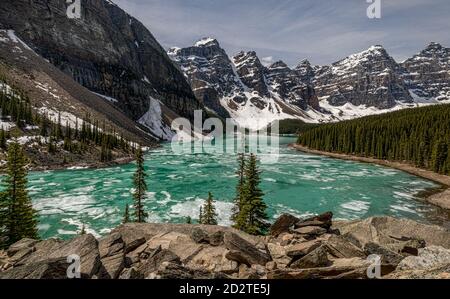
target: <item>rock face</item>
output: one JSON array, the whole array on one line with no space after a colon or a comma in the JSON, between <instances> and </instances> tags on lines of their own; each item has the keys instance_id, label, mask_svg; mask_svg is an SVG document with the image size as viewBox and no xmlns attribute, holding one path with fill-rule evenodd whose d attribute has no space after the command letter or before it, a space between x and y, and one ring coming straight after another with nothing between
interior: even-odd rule
<instances>
[{"instance_id":1,"label":"rock face","mask_svg":"<svg viewBox=\"0 0 450 299\"><path fill-rule=\"evenodd\" d=\"M173 48L168 51L169 56L180 66L198 99L207 107L223 117L233 117L240 126L256 130L265 127L274 120L289 118L307 117L303 111L309 108L320 108L314 90L310 84L304 82L297 76L295 71L290 69L282 61L267 67L263 66L255 52L240 52L229 60L227 53L220 46L217 40L210 38L204 38L191 47L183 48Z\"/></svg>"},{"instance_id":2,"label":"rock face","mask_svg":"<svg viewBox=\"0 0 450 299\"><path fill-rule=\"evenodd\" d=\"M355 106L364 105L381 109L391 108L395 106L397 102L413 102L408 89L400 77L400 67L382 46L374 46L363 52L352 55L327 67L323 68L316 72L313 80L316 91L319 97L327 97L328 102L334 106L341 106L349 102Z\"/></svg>"},{"instance_id":3,"label":"rock face","mask_svg":"<svg viewBox=\"0 0 450 299\"><path fill-rule=\"evenodd\" d=\"M169 55L178 63L188 79L197 97L209 108L224 117L232 116L240 125L255 128L255 123L244 122L243 118L263 119L266 124L278 119L294 118L309 122L325 122L349 119L388 111L393 108L405 108L428 103L450 102L449 89L449 50L437 44L432 44L424 51L403 63L397 63L382 46L374 46L327 66L312 66L308 60L301 61L295 68L290 68L282 60L264 67L254 51L240 52L230 60L216 39L206 38L199 41L192 47L182 49L174 48L169 51Z\"/></svg>"},{"instance_id":4,"label":"rock face","mask_svg":"<svg viewBox=\"0 0 450 299\"><path fill-rule=\"evenodd\" d=\"M424 50L407 60L400 65L407 71L403 74L403 78L414 95L421 98L425 101L437 101L448 100L450 97L450 50L437 43L430 43Z\"/></svg>"},{"instance_id":5,"label":"rock face","mask_svg":"<svg viewBox=\"0 0 450 299\"><path fill-rule=\"evenodd\" d=\"M450 278L450 255L449 232L439 227L422 225L411 221L397 220L389 217L373 218L356 222L336 223L342 230L343 234L339 236L331 227L323 234L314 234L305 239L304 234L296 233L293 223L316 223L316 225L302 227L327 230L321 226L331 224L330 212L307 219L298 219L289 215L283 215L273 226L280 228L281 223L292 223L276 235L255 237L228 227L181 224L128 224L120 226L98 241L91 235L78 236L68 242L52 239L41 241L23 239L0 253L0 279L38 279L42 278L53 279L67 278L68 256L75 254L80 256L82 278L114 279L221 279L225 278L248 279L368 279L367 270L375 265L367 257L375 254L380 257L382 278ZM423 234L430 236L426 241L418 238ZM371 229L371 234L364 233L365 229Z\"/></svg>"},{"instance_id":6,"label":"rock face","mask_svg":"<svg viewBox=\"0 0 450 299\"><path fill-rule=\"evenodd\" d=\"M72 20L66 16L66 0L44 1L17 0L3 2L0 11L0 27L14 30L16 34L36 52L69 75L82 85L95 92L115 99L114 104L133 119L138 121L150 108L150 98L157 99L176 114L192 119L194 109L202 109L202 105L196 99L184 77L149 31L139 22L110 1L102 0L85 1L82 5L82 19Z\"/></svg>"}]
</instances>

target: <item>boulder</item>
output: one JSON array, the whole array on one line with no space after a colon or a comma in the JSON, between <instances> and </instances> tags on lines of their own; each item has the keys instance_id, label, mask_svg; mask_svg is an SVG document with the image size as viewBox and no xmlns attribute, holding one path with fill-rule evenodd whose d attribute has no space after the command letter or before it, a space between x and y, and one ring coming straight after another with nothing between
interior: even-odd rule
<instances>
[{"instance_id":1,"label":"boulder","mask_svg":"<svg viewBox=\"0 0 450 299\"><path fill-rule=\"evenodd\" d=\"M60 241L51 239L39 242L34 245L35 250L24 258L16 263L16 266L37 263L61 258L66 259L70 256L75 255L80 256L81 268L81 273L82 277L91 277L99 271L101 264L98 243L94 236L87 234L78 236L70 240L62 242Z\"/></svg>"},{"instance_id":2,"label":"boulder","mask_svg":"<svg viewBox=\"0 0 450 299\"><path fill-rule=\"evenodd\" d=\"M375 243L367 243L364 247L364 251L367 256L376 255L380 256L381 260L381 273L383 276L388 274L394 271L402 260L405 258L403 256L380 245Z\"/></svg>"},{"instance_id":3,"label":"boulder","mask_svg":"<svg viewBox=\"0 0 450 299\"><path fill-rule=\"evenodd\" d=\"M276 262L277 266L280 268L284 268L290 263L292 259L288 257L286 252L285 247L284 247L277 243L268 243L267 245L268 249L273 261Z\"/></svg>"},{"instance_id":4,"label":"boulder","mask_svg":"<svg viewBox=\"0 0 450 299\"><path fill-rule=\"evenodd\" d=\"M143 274L145 278L149 277L150 274L158 270L162 263L167 262L173 263L176 264L181 264L180 258L177 255L170 251L165 249L159 249L161 250L157 250L145 261L143 263L137 270Z\"/></svg>"},{"instance_id":5,"label":"boulder","mask_svg":"<svg viewBox=\"0 0 450 299\"><path fill-rule=\"evenodd\" d=\"M34 247L34 245L38 243L38 241L33 239L25 238L13 244L8 248L6 252L9 257L11 257L20 251L26 251L29 249Z\"/></svg>"},{"instance_id":6,"label":"boulder","mask_svg":"<svg viewBox=\"0 0 450 299\"><path fill-rule=\"evenodd\" d=\"M125 258L123 252L112 256L108 256L101 259L102 265L102 267L99 275L101 278L110 279L117 279L121 273L125 266Z\"/></svg>"},{"instance_id":7,"label":"boulder","mask_svg":"<svg viewBox=\"0 0 450 299\"><path fill-rule=\"evenodd\" d=\"M403 271L408 270L430 270L435 269L441 267L450 266L450 250L442 247L436 246L432 246L419 250L418 256L413 256L407 257L401 261L398 265L397 270Z\"/></svg>"},{"instance_id":8,"label":"boulder","mask_svg":"<svg viewBox=\"0 0 450 299\"><path fill-rule=\"evenodd\" d=\"M450 233L449 229L440 226L423 224L407 219L397 219L390 217L374 217L369 219L347 222L343 222L335 223L334 227L339 229L343 235L349 235L357 242L359 247L363 248L365 244L372 242L377 243L383 246L400 242L397 240L403 236L420 240L424 240L428 246L441 246L450 250Z\"/></svg>"},{"instance_id":9,"label":"boulder","mask_svg":"<svg viewBox=\"0 0 450 299\"><path fill-rule=\"evenodd\" d=\"M326 213L306 219L298 221L294 226L295 228L299 228L307 226L318 226L328 230L331 228L332 224L333 213L331 212L326 212ZM310 225L313 224L315 225Z\"/></svg>"},{"instance_id":10,"label":"boulder","mask_svg":"<svg viewBox=\"0 0 450 299\"><path fill-rule=\"evenodd\" d=\"M353 259L341 259L334 261L332 265L327 267L312 268L306 269L279 269L269 272L267 276L268 279L330 279L349 278L353 279L362 278L367 278L367 269L371 263L363 259L355 258Z\"/></svg>"},{"instance_id":11,"label":"boulder","mask_svg":"<svg viewBox=\"0 0 450 299\"><path fill-rule=\"evenodd\" d=\"M292 263L289 267L295 269L303 269L312 268L325 267L329 265L330 264L330 260L328 258L327 250L325 246L321 246L319 247L300 259Z\"/></svg>"},{"instance_id":12,"label":"boulder","mask_svg":"<svg viewBox=\"0 0 450 299\"><path fill-rule=\"evenodd\" d=\"M99 240L99 248L100 258L116 255L120 253L124 254L125 244L120 233L113 233Z\"/></svg>"},{"instance_id":13,"label":"boulder","mask_svg":"<svg viewBox=\"0 0 450 299\"><path fill-rule=\"evenodd\" d=\"M279 235L283 233L287 233L291 231L290 230L294 225L296 223L300 221L298 218L289 214L282 214L271 227L270 230L270 235L277 237Z\"/></svg>"},{"instance_id":14,"label":"boulder","mask_svg":"<svg viewBox=\"0 0 450 299\"><path fill-rule=\"evenodd\" d=\"M210 240L208 233L203 230L200 228L195 228L191 233L191 237L194 242L199 243L205 244L209 244Z\"/></svg>"},{"instance_id":15,"label":"boulder","mask_svg":"<svg viewBox=\"0 0 450 299\"><path fill-rule=\"evenodd\" d=\"M309 237L316 237L324 234L327 233L327 230L321 227L317 226L306 226L304 227L298 228L293 231L301 235L306 235Z\"/></svg>"},{"instance_id":16,"label":"boulder","mask_svg":"<svg viewBox=\"0 0 450 299\"><path fill-rule=\"evenodd\" d=\"M129 279L133 280L138 279L144 279L144 278L143 274L138 271L135 267L130 268L124 269L120 275L119 279Z\"/></svg>"},{"instance_id":17,"label":"boulder","mask_svg":"<svg viewBox=\"0 0 450 299\"><path fill-rule=\"evenodd\" d=\"M157 271L154 276L161 279L178 279L176 280L183 279L229 279L230 277L223 273L217 272L211 272L199 269L192 269L181 265L177 263L165 262L161 264L161 265Z\"/></svg>"},{"instance_id":18,"label":"boulder","mask_svg":"<svg viewBox=\"0 0 450 299\"><path fill-rule=\"evenodd\" d=\"M287 256L294 258L298 258L303 257L322 245L322 242L317 240L312 240L287 247L286 252Z\"/></svg>"},{"instance_id":19,"label":"boulder","mask_svg":"<svg viewBox=\"0 0 450 299\"><path fill-rule=\"evenodd\" d=\"M344 237L336 235L333 235L325 241L325 244L329 253L336 258L349 258L358 257L363 258L366 256L364 252Z\"/></svg>"},{"instance_id":20,"label":"boulder","mask_svg":"<svg viewBox=\"0 0 450 299\"><path fill-rule=\"evenodd\" d=\"M4 272L0 273L0 279L68 279L67 275L67 271L69 264L65 258L53 258L46 260L28 264L13 268Z\"/></svg>"},{"instance_id":21,"label":"boulder","mask_svg":"<svg viewBox=\"0 0 450 299\"><path fill-rule=\"evenodd\" d=\"M222 231L216 231L218 232L211 233L209 236L209 241L210 245L215 246L220 246L224 244L224 232Z\"/></svg>"},{"instance_id":22,"label":"boulder","mask_svg":"<svg viewBox=\"0 0 450 299\"><path fill-rule=\"evenodd\" d=\"M224 233L224 243L226 248L231 251L227 255L228 259L232 260L249 265L257 264L265 266L271 259L270 255L266 252L261 251L255 246L249 242L245 240L236 234L230 232Z\"/></svg>"}]
</instances>

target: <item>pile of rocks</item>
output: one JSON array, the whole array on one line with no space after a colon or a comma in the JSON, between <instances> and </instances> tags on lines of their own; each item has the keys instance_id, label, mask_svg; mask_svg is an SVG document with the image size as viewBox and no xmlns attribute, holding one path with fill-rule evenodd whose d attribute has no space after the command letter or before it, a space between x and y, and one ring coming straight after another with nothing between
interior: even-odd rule
<instances>
[{"instance_id":1,"label":"pile of rocks","mask_svg":"<svg viewBox=\"0 0 450 299\"><path fill-rule=\"evenodd\" d=\"M51 239L42 241L23 239L0 254L0 278L67 278L67 271L74 261L66 258L75 255L80 257L81 278L116 279L172 278L183 279L224 279L229 278L252 279L266 279L367 278L367 270L374 262L367 257L375 254L381 258L381 275L388 278L449 278L450 268L450 232L442 227L424 225L408 220L402 220L386 217L371 218L361 221L332 223L333 213L326 213L309 219L299 219L291 215L283 215L272 225L269 236L255 237L228 227L180 224L126 224L115 229L110 234L99 240L90 235L82 235L68 241Z\"/></svg>"}]
</instances>

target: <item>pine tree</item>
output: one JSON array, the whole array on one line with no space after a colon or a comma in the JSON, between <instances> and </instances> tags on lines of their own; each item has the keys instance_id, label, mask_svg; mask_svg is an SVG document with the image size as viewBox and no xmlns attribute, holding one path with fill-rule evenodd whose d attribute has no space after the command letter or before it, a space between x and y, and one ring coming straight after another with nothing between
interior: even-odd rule
<instances>
[{"instance_id":1,"label":"pine tree","mask_svg":"<svg viewBox=\"0 0 450 299\"><path fill-rule=\"evenodd\" d=\"M80 235L85 235L86 233L85 225L83 223L82 228L80 232Z\"/></svg>"},{"instance_id":2,"label":"pine tree","mask_svg":"<svg viewBox=\"0 0 450 299\"><path fill-rule=\"evenodd\" d=\"M213 196L211 192L210 192L206 201L203 207L203 211L201 219L201 224L210 225L217 225L217 216L218 216L215 209Z\"/></svg>"},{"instance_id":3,"label":"pine tree","mask_svg":"<svg viewBox=\"0 0 450 299\"><path fill-rule=\"evenodd\" d=\"M259 187L260 181L260 172L257 165L257 157L253 154L251 154L246 164L245 173L245 183L243 189L241 204L241 212L237 215L234 227L253 235L264 235L269 227L268 221L268 216L266 212L267 206L264 202L263 198L264 194Z\"/></svg>"},{"instance_id":4,"label":"pine tree","mask_svg":"<svg viewBox=\"0 0 450 299\"><path fill-rule=\"evenodd\" d=\"M232 211L231 221L236 222L238 216L241 210L241 205L243 193L243 190L245 182L245 155L242 153L238 155L238 169L236 173L238 177L238 182L236 188L236 195L234 199L234 203Z\"/></svg>"},{"instance_id":5,"label":"pine tree","mask_svg":"<svg viewBox=\"0 0 450 299\"><path fill-rule=\"evenodd\" d=\"M203 210L202 206L200 206L199 211L199 223L202 224L203 222Z\"/></svg>"},{"instance_id":6,"label":"pine tree","mask_svg":"<svg viewBox=\"0 0 450 299\"><path fill-rule=\"evenodd\" d=\"M186 224L192 224L192 219L189 215L186 219Z\"/></svg>"},{"instance_id":7,"label":"pine tree","mask_svg":"<svg viewBox=\"0 0 450 299\"><path fill-rule=\"evenodd\" d=\"M126 204L124 215L122 222L124 224L129 223L130 221L129 206L130 205Z\"/></svg>"},{"instance_id":8,"label":"pine tree","mask_svg":"<svg viewBox=\"0 0 450 299\"><path fill-rule=\"evenodd\" d=\"M33 209L31 200L27 191L27 172L26 168L27 160L20 145L15 142L9 144L6 174L3 179L5 190L0 197L0 209L2 222L1 229L2 236L0 238L6 246L10 245L24 238L38 239L37 221L37 212Z\"/></svg>"},{"instance_id":9,"label":"pine tree","mask_svg":"<svg viewBox=\"0 0 450 299\"><path fill-rule=\"evenodd\" d=\"M138 147L136 154L136 159L137 169L134 175L134 186L135 190L133 195L134 199L135 218L135 222L141 223L145 222L146 217L148 216L144 209L143 201L147 190L147 186L145 181L146 175L144 165L144 158L141 146Z\"/></svg>"}]
</instances>

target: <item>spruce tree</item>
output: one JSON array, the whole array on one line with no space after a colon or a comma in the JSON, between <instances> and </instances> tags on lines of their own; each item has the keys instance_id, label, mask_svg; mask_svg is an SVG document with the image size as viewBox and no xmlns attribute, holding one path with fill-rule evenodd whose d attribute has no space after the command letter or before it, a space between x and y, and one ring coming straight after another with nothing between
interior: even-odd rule
<instances>
[{"instance_id":1,"label":"spruce tree","mask_svg":"<svg viewBox=\"0 0 450 299\"><path fill-rule=\"evenodd\" d=\"M256 155L251 154L245 168L245 183L243 189L241 205L241 210L236 219L234 227L253 235L264 235L269 227L268 221L268 216L266 212L267 206L263 199L264 194L259 187L261 181L260 176L260 171L258 170L257 159Z\"/></svg>"},{"instance_id":2,"label":"spruce tree","mask_svg":"<svg viewBox=\"0 0 450 299\"><path fill-rule=\"evenodd\" d=\"M122 223L125 224L130 222L129 205L127 204L126 204L125 210L123 218Z\"/></svg>"},{"instance_id":3,"label":"spruce tree","mask_svg":"<svg viewBox=\"0 0 450 299\"><path fill-rule=\"evenodd\" d=\"M143 201L145 197L147 190L147 186L145 180L146 176L144 165L144 158L142 149L140 145L136 152L136 159L137 169L134 175L134 186L135 190L133 195L134 199L135 218L135 222L141 223L145 222L145 220L148 215L144 209Z\"/></svg>"},{"instance_id":4,"label":"spruce tree","mask_svg":"<svg viewBox=\"0 0 450 299\"><path fill-rule=\"evenodd\" d=\"M238 177L238 182L236 188L236 195L234 199L234 203L232 211L231 221L236 222L238 216L241 210L241 206L243 191L244 186L245 182L245 155L242 153L238 155L238 169L236 173Z\"/></svg>"},{"instance_id":5,"label":"spruce tree","mask_svg":"<svg viewBox=\"0 0 450 299\"><path fill-rule=\"evenodd\" d=\"M199 212L199 223L202 224L203 222L203 209L200 205Z\"/></svg>"},{"instance_id":6,"label":"spruce tree","mask_svg":"<svg viewBox=\"0 0 450 299\"><path fill-rule=\"evenodd\" d=\"M192 219L189 215L186 219L186 224L192 224Z\"/></svg>"},{"instance_id":7,"label":"spruce tree","mask_svg":"<svg viewBox=\"0 0 450 299\"><path fill-rule=\"evenodd\" d=\"M211 192L209 192L207 200L206 200L202 210L203 210L202 216L201 219L201 224L210 225L217 225L217 216L216 209L215 209L213 196Z\"/></svg>"},{"instance_id":8,"label":"spruce tree","mask_svg":"<svg viewBox=\"0 0 450 299\"><path fill-rule=\"evenodd\" d=\"M27 160L20 145L16 142L9 144L6 171L3 181L5 191L0 195L0 218L2 219L1 228L2 235L0 238L3 242L2 246L8 246L24 238L38 239L37 221L37 212L33 209L31 200L27 191L27 169L26 171Z\"/></svg>"}]
</instances>

